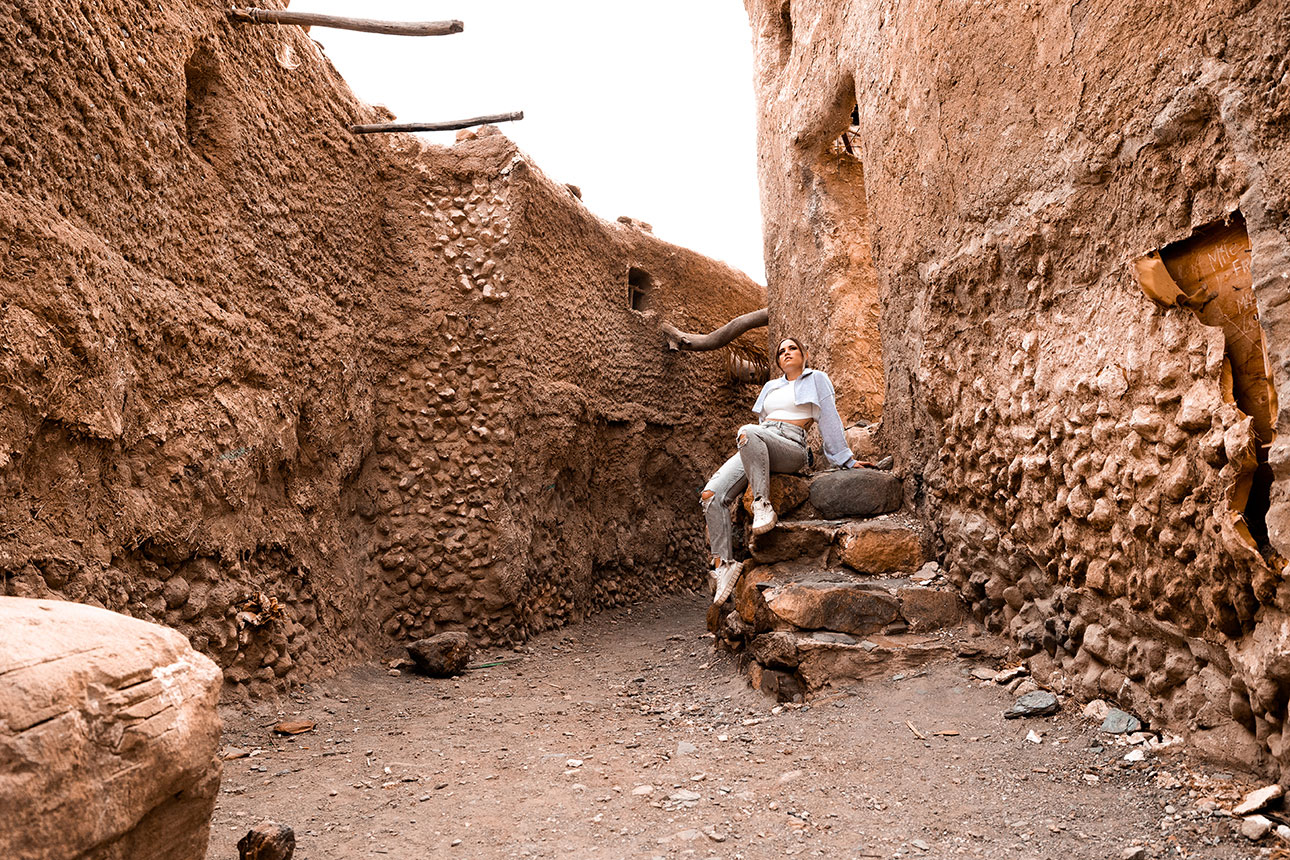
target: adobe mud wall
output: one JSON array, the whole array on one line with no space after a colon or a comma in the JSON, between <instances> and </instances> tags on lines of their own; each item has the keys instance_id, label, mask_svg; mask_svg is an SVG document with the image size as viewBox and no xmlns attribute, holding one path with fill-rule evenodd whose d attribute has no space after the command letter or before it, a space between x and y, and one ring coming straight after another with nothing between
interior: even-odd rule
<instances>
[{"instance_id":1,"label":"adobe mud wall","mask_svg":"<svg viewBox=\"0 0 1290 860\"><path fill-rule=\"evenodd\" d=\"M742 275L626 225L601 222L496 132L440 149L407 137L354 137L347 125L383 117L357 100L301 28L231 25L221 2L56 4L0 1L0 432L0 580L5 594L65 597L177 627L244 689L308 678L401 639L448 629L468 629L478 640L512 642L600 607L699 583L703 566L695 495L746 410L745 397L728 383L724 355L666 354L659 322L703 329L764 304L763 290Z\"/></svg>"},{"instance_id":2,"label":"adobe mud wall","mask_svg":"<svg viewBox=\"0 0 1290 860\"><path fill-rule=\"evenodd\" d=\"M772 320L785 330L803 327L826 345L832 375L844 355L879 355L872 330L826 312L841 293L857 307L881 306L881 370L870 359L838 397L867 397L870 374L883 375L883 436L905 474L909 500L939 531L941 560L980 616L1015 637L1037 671L1085 697L1112 697L1157 724L1174 726L1210 753L1290 774L1290 736L1284 734L1290 688L1290 592L1281 578L1290 549L1290 428L1267 376L1286 402L1290 351L1290 12L1282 3L1234 2L1192 6L1157 2L986 4L801 0L747 0L757 53L761 177Z\"/></svg>"}]
</instances>

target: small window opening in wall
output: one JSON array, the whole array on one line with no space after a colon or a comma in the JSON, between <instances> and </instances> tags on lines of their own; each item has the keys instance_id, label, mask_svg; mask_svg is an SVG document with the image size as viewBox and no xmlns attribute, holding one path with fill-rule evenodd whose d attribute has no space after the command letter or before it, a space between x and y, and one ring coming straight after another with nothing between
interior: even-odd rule
<instances>
[{"instance_id":1,"label":"small window opening in wall","mask_svg":"<svg viewBox=\"0 0 1290 860\"><path fill-rule=\"evenodd\" d=\"M779 10L779 48L781 61L786 62L791 55L793 43L793 26L790 0L784 0Z\"/></svg>"},{"instance_id":2,"label":"small window opening in wall","mask_svg":"<svg viewBox=\"0 0 1290 860\"><path fill-rule=\"evenodd\" d=\"M654 298L653 294L655 286L652 276L648 272L631 266L628 271L628 287L630 306L634 311L643 312L653 309L654 304Z\"/></svg>"},{"instance_id":3,"label":"small window opening in wall","mask_svg":"<svg viewBox=\"0 0 1290 860\"><path fill-rule=\"evenodd\" d=\"M200 44L185 63L185 135L188 143L195 153L218 167L222 167L229 158L236 139L238 126L234 109L228 98L216 51L212 45Z\"/></svg>"}]
</instances>

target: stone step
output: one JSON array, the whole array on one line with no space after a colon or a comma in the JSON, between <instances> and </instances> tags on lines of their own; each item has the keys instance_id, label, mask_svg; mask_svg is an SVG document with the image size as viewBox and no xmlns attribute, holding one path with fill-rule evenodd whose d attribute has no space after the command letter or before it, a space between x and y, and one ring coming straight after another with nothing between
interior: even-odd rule
<instances>
[{"instance_id":1,"label":"stone step","mask_svg":"<svg viewBox=\"0 0 1290 860\"><path fill-rule=\"evenodd\" d=\"M708 624L722 646L741 653L741 663L754 687L782 701L798 701L825 688L847 685L880 675L907 671L953 652L958 629L968 616L960 595L947 584L919 585L904 577L878 578L863 576L842 567L825 567L800 560L748 566L736 586L734 606L713 607Z\"/></svg>"},{"instance_id":2,"label":"stone step","mask_svg":"<svg viewBox=\"0 0 1290 860\"><path fill-rule=\"evenodd\" d=\"M958 592L947 585L937 586L917 585L907 578L878 579L861 576L843 568L822 568L809 563L790 561L746 567L735 587L735 610L756 633L782 629L824 630L856 636L883 631L929 630L958 625L966 616L966 609Z\"/></svg>"},{"instance_id":3,"label":"stone step","mask_svg":"<svg viewBox=\"0 0 1290 860\"><path fill-rule=\"evenodd\" d=\"M916 571L927 561L922 525L912 517L896 514L868 520L811 519L782 521L772 530L762 535L752 537L749 543L749 553L758 564L770 564L799 559L832 566L840 564L860 573L879 574Z\"/></svg>"}]
</instances>

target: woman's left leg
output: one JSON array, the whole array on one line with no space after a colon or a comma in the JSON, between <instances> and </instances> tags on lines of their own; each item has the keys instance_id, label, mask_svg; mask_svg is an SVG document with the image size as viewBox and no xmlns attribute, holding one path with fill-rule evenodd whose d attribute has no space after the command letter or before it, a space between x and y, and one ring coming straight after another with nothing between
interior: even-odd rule
<instances>
[{"instance_id":1,"label":"woman's left leg","mask_svg":"<svg viewBox=\"0 0 1290 860\"><path fill-rule=\"evenodd\" d=\"M710 479L701 494L701 502L705 514L711 554L721 563L733 561L733 533L731 523L731 506L743 493L747 483L741 458L737 453L727 460Z\"/></svg>"},{"instance_id":2,"label":"woman's left leg","mask_svg":"<svg viewBox=\"0 0 1290 860\"><path fill-rule=\"evenodd\" d=\"M740 429L737 445L744 471L752 488L754 501L766 501L769 497L769 477L772 472L794 472L806 465L807 451L805 444L782 435L780 431L764 425L746 425Z\"/></svg>"}]
</instances>

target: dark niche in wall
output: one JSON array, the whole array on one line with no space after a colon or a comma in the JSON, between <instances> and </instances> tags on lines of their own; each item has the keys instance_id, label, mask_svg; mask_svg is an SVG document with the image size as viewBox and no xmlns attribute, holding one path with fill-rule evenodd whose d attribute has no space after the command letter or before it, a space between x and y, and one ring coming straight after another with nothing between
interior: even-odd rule
<instances>
[{"instance_id":1,"label":"dark niche in wall","mask_svg":"<svg viewBox=\"0 0 1290 860\"><path fill-rule=\"evenodd\" d=\"M199 44L185 64L185 139L194 152L218 169L226 168L231 161L238 132L235 108L228 97L227 88L223 80L217 51L212 44Z\"/></svg>"},{"instance_id":2,"label":"dark niche in wall","mask_svg":"<svg viewBox=\"0 0 1290 860\"><path fill-rule=\"evenodd\" d=\"M649 273L641 269L630 267L628 271L628 296L631 309L638 312L645 312L654 308L654 299L655 281Z\"/></svg>"}]
</instances>

